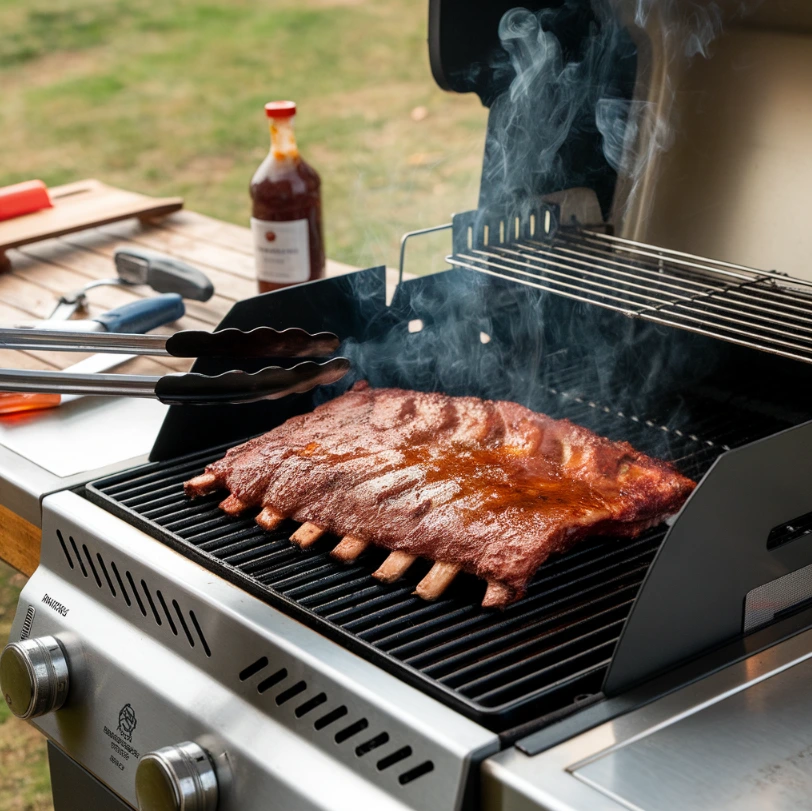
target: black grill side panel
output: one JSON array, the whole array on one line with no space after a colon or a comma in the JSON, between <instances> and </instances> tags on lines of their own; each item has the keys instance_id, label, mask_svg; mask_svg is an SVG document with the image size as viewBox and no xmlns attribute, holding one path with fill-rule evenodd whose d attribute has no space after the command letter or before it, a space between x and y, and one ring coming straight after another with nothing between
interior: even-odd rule
<instances>
[{"instance_id":1,"label":"black grill side panel","mask_svg":"<svg viewBox=\"0 0 812 811\"><path fill-rule=\"evenodd\" d=\"M344 340L351 337L357 341L365 341L368 331L391 329L391 314L386 307L386 268L378 267L299 285L246 299L235 304L219 325L217 329L235 328L249 330L261 326L271 326L277 329L297 327L313 332L331 331ZM168 459L230 441L235 444L251 433L261 433L295 415L312 410L317 392L287 396L279 400L227 406L171 406L151 453L151 460ZM268 365L266 359L200 357L191 371L208 375L217 375L234 369L255 372ZM336 387L340 391L353 381L351 375Z\"/></svg>"}]
</instances>

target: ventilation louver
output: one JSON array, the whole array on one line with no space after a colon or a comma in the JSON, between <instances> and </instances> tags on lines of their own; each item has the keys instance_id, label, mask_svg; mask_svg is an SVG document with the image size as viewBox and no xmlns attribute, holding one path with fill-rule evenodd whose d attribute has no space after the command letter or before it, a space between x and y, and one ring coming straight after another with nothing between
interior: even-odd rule
<instances>
[{"instance_id":1,"label":"ventilation louver","mask_svg":"<svg viewBox=\"0 0 812 811\"><path fill-rule=\"evenodd\" d=\"M312 724L313 729L331 736L335 746L353 746L356 758L378 757L375 766L380 773L391 769L399 784L404 786L434 771L434 763L429 760L415 762L412 746L404 745L387 752L382 749L390 744L389 732L370 729L369 719L362 717L352 717L344 704L334 705L323 691L309 696L309 685L300 679L292 683L286 668L280 668L268 674L270 662L267 656L261 656L238 673L239 681L244 684L253 683L258 694L267 695L272 688L277 689L271 694L277 706L290 705L295 718L300 720L302 724ZM397 766L408 767L401 771Z\"/></svg>"},{"instance_id":2,"label":"ventilation louver","mask_svg":"<svg viewBox=\"0 0 812 811\"><path fill-rule=\"evenodd\" d=\"M190 648L202 650L206 657L211 657L211 650L194 610L183 611L176 599L167 599L159 588L153 593L144 578L137 579L129 569L122 569L112 560L106 561L99 552L93 554L84 542L80 547L72 536L67 535L67 543L61 530L57 529L56 534L67 562L71 570L80 572L85 579L94 579L99 589L108 591L115 600L123 599L128 607L137 609L144 618L153 620L157 626L167 627L175 637L186 640Z\"/></svg>"}]
</instances>

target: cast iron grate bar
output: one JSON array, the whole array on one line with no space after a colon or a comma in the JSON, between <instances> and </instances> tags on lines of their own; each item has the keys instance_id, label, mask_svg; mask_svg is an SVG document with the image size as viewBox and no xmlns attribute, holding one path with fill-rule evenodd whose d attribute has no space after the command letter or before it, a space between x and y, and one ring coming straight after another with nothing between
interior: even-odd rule
<instances>
[{"instance_id":1,"label":"cast iron grate bar","mask_svg":"<svg viewBox=\"0 0 812 811\"><path fill-rule=\"evenodd\" d=\"M88 486L88 497L191 558L491 728L499 731L548 713L574 707L586 696L597 692L633 600L667 530L658 526L636 539L594 538L542 566L523 599L501 612L486 611L479 605L485 585L466 575L460 576L441 600L428 604L411 593L430 563L417 562L404 580L385 586L369 576L386 555L385 550L370 548L354 563L344 566L328 556L336 538L325 537L307 552L288 542L296 524L290 520L274 533L262 531L251 516L229 517L219 510L220 493L189 502L183 494L182 484L224 453L221 447L180 459L131 470ZM717 403L693 397L689 416L678 402L658 402L655 413L636 413L621 391L589 391L575 368L564 368L547 378L539 409L554 417L567 417L610 438L627 440L642 451L674 461L684 473L699 479L722 452L786 426L743 407L726 406L722 417Z\"/></svg>"}]
</instances>

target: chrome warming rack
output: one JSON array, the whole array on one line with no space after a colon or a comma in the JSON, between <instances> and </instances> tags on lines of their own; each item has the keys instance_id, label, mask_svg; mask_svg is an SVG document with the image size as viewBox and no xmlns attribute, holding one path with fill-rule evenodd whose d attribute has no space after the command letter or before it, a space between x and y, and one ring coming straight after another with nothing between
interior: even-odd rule
<instances>
[{"instance_id":1,"label":"chrome warming rack","mask_svg":"<svg viewBox=\"0 0 812 811\"><path fill-rule=\"evenodd\" d=\"M560 226L558 206L544 204L524 218L489 215L479 210L456 215L453 222L453 254L446 258L450 265L503 278L585 303L592 304L630 316L812 364L812 281L789 277L776 271L762 270L656 247L582 227Z\"/></svg>"}]
</instances>

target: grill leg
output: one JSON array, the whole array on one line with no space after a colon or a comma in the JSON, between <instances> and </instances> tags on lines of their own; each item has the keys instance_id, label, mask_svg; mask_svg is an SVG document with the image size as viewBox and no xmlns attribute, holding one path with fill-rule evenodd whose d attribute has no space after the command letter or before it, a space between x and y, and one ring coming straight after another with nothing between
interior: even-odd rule
<instances>
[{"instance_id":1,"label":"grill leg","mask_svg":"<svg viewBox=\"0 0 812 811\"><path fill-rule=\"evenodd\" d=\"M50 742L47 747L53 795L54 811L128 811L132 811L131 807L122 801L81 766L66 755Z\"/></svg>"}]
</instances>

